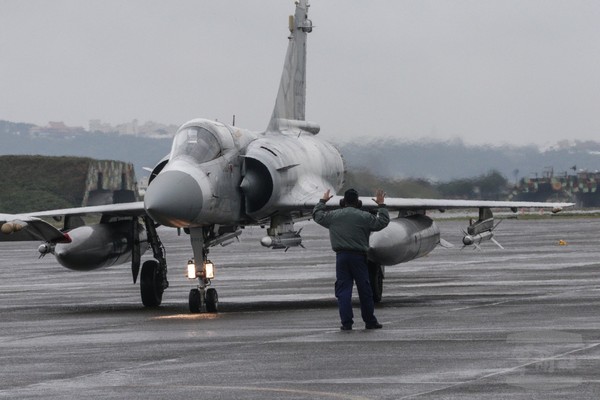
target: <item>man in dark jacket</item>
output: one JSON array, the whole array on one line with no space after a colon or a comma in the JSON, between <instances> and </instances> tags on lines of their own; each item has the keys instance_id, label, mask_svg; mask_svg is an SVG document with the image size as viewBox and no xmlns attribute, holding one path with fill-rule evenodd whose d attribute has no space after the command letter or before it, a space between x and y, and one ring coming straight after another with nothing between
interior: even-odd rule
<instances>
[{"instance_id":1,"label":"man in dark jacket","mask_svg":"<svg viewBox=\"0 0 600 400\"><path fill-rule=\"evenodd\" d=\"M379 329L383 326L378 322L374 314L374 306L373 295L369 280L367 261L367 253L369 246L369 236L371 231L378 231L386 227L389 222L389 215L384 203L385 193L381 190L377 190L375 201L379 207L376 215L360 209L362 205L356 190L350 189L345 192L343 201L341 203L342 208L330 211L325 211L327 201L332 198L329 189L313 210L313 219L319 224L329 229L331 245L336 254L336 274L335 293L338 303L341 322L341 330L351 330L353 323L353 314L351 300L352 296L353 282L356 282L361 306L361 315L367 329Z\"/></svg>"}]
</instances>

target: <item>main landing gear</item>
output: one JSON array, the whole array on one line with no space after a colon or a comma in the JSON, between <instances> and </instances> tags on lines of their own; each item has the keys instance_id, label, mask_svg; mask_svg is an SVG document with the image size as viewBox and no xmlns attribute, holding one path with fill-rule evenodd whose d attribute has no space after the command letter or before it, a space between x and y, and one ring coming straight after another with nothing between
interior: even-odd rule
<instances>
[{"instance_id":1,"label":"main landing gear","mask_svg":"<svg viewBox=\"0 0 600 400\"><path fill-rule=\"evenodd\" d=\"M214 277L214 264L207 258L208 252L207 240L211 232L210 228L191 228L190 231L191 242L194 255L194 259L188 262L187 271L187 275L188 279L197 279L198 283L197 288L191 289L189 295L189 309L191 313L200 313L204 304L207 313L216 313L218 310L218 295L216 289L212 288L207 288L211 285L211 281Z\"/></svg>"},{"instance_id":2,"label":"main landing gear","mask_svg":"<svg viewBox=\"0 0 600 400\"><path fill-rule=\"evenodd\" d=\"M140 289L142 302L145 307L158 307L161 303L164 290L170 285L167 279L167 266L164 248L156 231L153 221L149 218L145 216L144 221L147 233L149 243L152 249L155 260L149 260L144 262L141 269L140 282ZM137 247L139 253L139 243L135 243ZM134 272L134 279L138 273ZM139 269L139 260L137 265Z\"/></svg>"}]
</instances>

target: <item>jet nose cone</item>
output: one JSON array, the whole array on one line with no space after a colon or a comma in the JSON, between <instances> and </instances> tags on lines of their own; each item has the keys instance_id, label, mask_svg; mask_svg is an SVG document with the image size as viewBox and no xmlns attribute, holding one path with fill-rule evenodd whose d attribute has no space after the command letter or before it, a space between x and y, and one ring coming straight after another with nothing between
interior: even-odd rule
<instances>
[{"instance_id":1,"label":"jet nose cone","mask_svg":"<svg viewBox=\"0 0 600 400\"><path fill-rule=\"evenodd\" d=\"M184 172L172 170L160 173L150 184L147 189L144 199L145 209L152 219L161 224L173 227L184 227L188 226L193 222L200 212L202 208L203 198L203 194L199 184L193 177Z\"/></svg>"}]
</instances>

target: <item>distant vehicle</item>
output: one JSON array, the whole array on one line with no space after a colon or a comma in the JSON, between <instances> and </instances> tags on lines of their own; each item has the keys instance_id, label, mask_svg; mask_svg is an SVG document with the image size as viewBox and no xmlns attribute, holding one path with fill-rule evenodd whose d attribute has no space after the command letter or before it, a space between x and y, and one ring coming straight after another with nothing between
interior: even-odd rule
<instances>
[{"instance_id":1,"label":"distant vehicle","mask_svg":"<svg viewBox=\"0 0 600 400\"><path fill-rule=\"evenodd\" d=\"M189 293L190 312L218 311L218 292L210 286L214 277L214 265L208 258L210 246L228 244L241 234L243 227L250 225L268 225L266 236L261 241L262 245L276 249L286 249L301 245L301 231L294 228L294 222L310 218L312 209L327 189L337 193L344 183L344 162L335 147L318 137L320 126L305 120L306 46L307 36L313 29L308 13L308 0L296 0L295 15L289 18L289 43L279 89L271 118L265 131L257 133L215 121L195 119L183 124L175 135L170 153L152 170L143 202L53 210L16 215L0 214L0 240L42 240L39 251L42 255L53 254L61 265L71 269L85 271L130 262L134 283L140 274L141 254L151 247L155 259L146 261L141 267L140 286L142 303L150 308L161 305L163 292L168 286L166 256L156 228L160 225L183 229L190 237L193 256L187 266L187 276L197 284ZM440 242L440 230L426 214L426 210L473 207L480 210L480 219L469 226L475 241L489 237L485 232L494 228L491 208L543 207L558 210L573 205L569 203L545 203L387 198L388 209L399 213L384 230L372 234L370 241L369 262L375 301L381 300L384 266L408 261L429 254ZM82 215L99 213L101 217L99 224L84 225ZM61 218L64 226L58 230L39 217ZM360 198L366 209L377 207L369 197ZM335 204L341 197L337 196L329 204Z\"/></svg>"}]
</instances>

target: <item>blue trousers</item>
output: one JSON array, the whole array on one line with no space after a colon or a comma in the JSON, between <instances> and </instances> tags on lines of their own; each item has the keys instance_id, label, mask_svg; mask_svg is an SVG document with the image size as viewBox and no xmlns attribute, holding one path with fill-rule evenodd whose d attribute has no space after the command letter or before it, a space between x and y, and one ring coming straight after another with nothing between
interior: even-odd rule
<instances>
[{"instance_id":1,"label":"blue trousers","mask_svg":"<svg viewBox=\"0 0 600 400\"><path fill-rule=\"evenodd\" d=\"M358 254L346 252L338 252L336 256L336 272L335 295L338 301L339 311L342 325L353 325L352 297L353 283L356 283L360 301L362 319L367 324L372 324L377 322L374 312L374 304L372 290L370 285L368 269L366 256Z\"/></svg>"}]
</instances>

